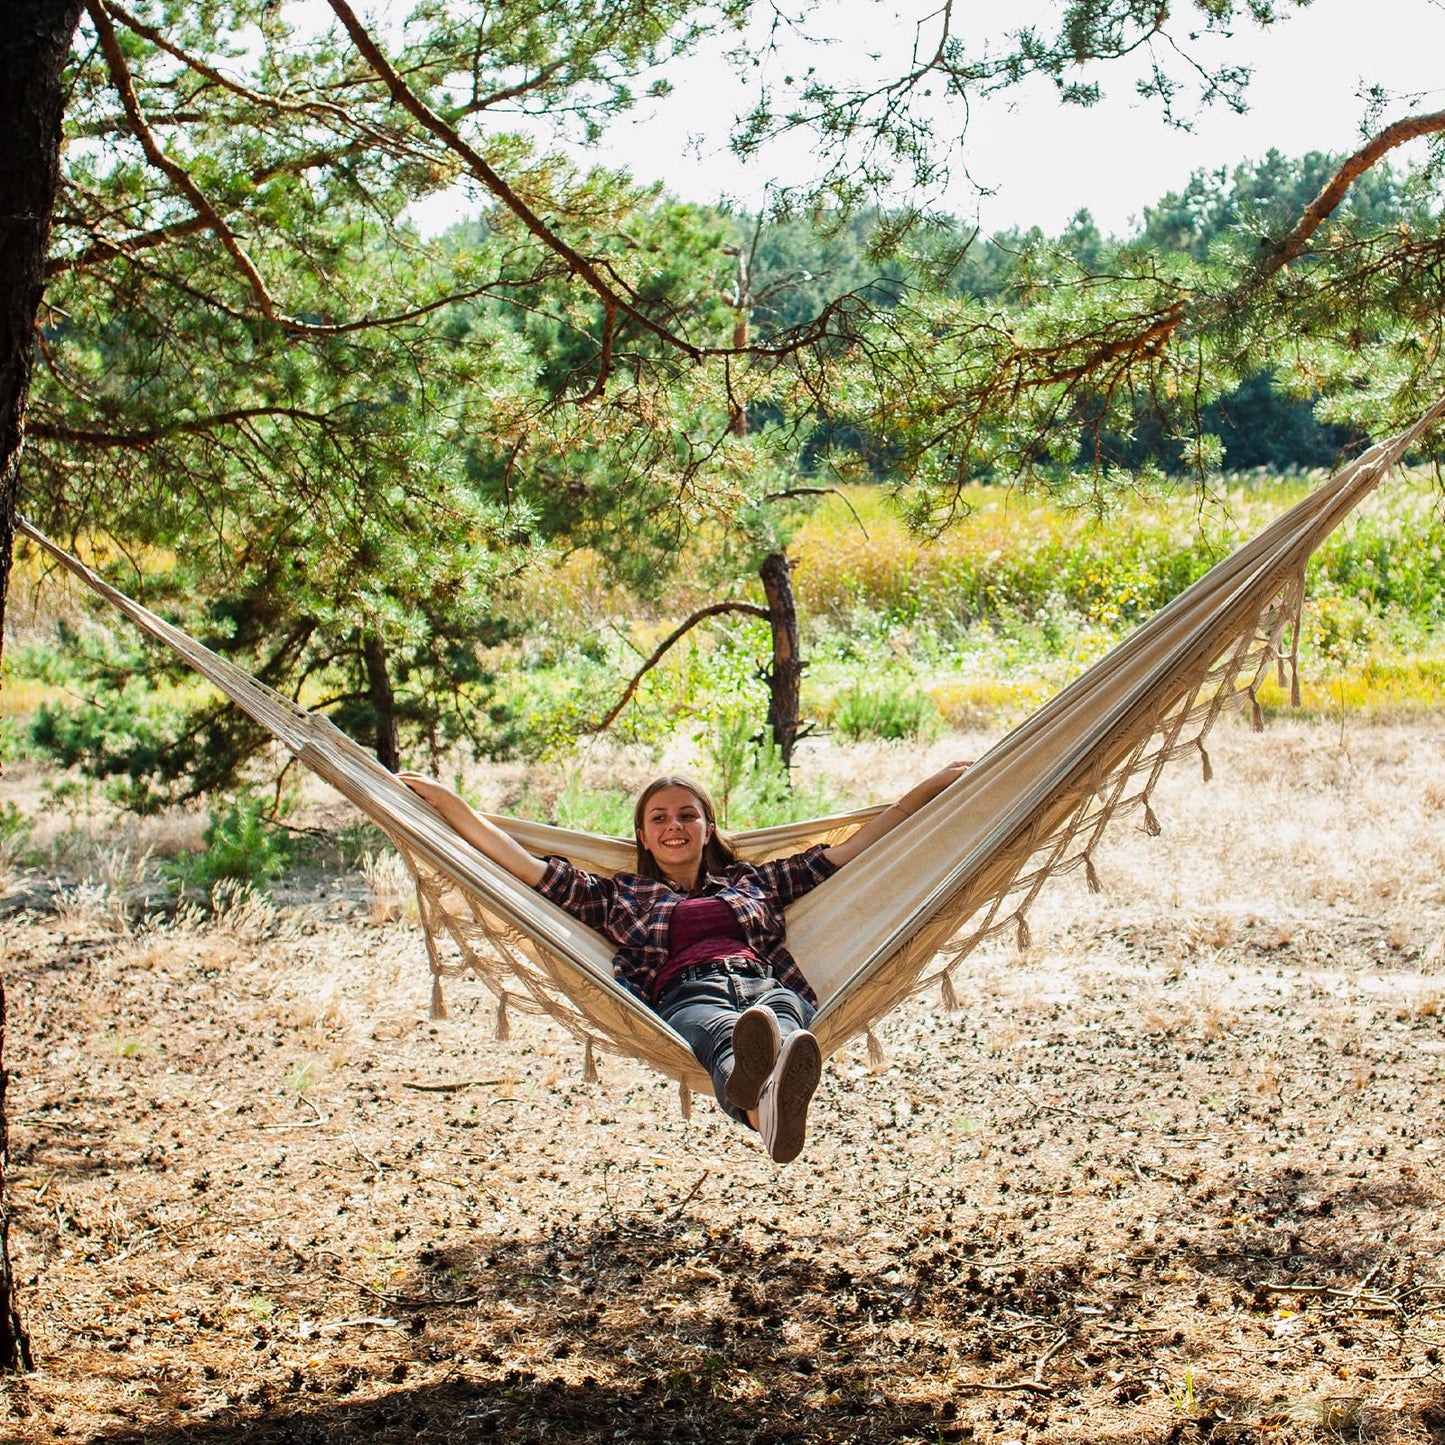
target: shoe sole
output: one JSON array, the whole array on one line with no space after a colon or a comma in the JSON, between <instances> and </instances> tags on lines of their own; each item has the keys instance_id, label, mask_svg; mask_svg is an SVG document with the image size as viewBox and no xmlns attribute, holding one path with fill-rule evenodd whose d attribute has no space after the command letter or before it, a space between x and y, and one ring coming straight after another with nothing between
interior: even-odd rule
<instances>
[{"instance_id":1,"label":"shoe sole","mask_svg":"<svg viewBox=\"0 0 1445 1445\"><path fill-rule=\"evenodd\" d=\"M773 1161L777 1163L790 1163L801 1151L806 1138L808 1108L821 1079L822 1060L820 1047L812 1033L802 1031L790 1034L784 1042L777 1065L769 1082L773 1095L768 1119L764 1120L764 1142Z\"/></svg>"},{"instance_id":2,"label":"shoe sole","mask_svg":"<svg viewBox=\"0 0 1445 1445\"><path fill-rule=\"evenodd\" d=\"M760 1006L754 1006L741 1013L735 1022L732 1034L733 1070L725 1086L725 1096L728 1102L744 1110L755 1109L758 1105L763 1088L778 1062L781 1042L777 1021L772 1011Z\"/></svg>"}]
</instances>

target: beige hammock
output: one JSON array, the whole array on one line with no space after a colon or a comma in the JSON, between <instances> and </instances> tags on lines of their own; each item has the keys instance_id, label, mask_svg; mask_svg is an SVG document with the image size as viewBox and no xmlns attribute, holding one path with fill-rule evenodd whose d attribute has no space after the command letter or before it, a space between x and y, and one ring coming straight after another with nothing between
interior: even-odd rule
<instances>
[{"instance_id":1,"label":"beige hammock","mask_svg":"<svg viewBox=\"0 0 1445 1445\"><path fill-rule=\"evenodd\" d=\"M1257 689L1272 672L1298 696L1297 656L1305 563L1315 549L1445 409L1442 400L1411 428L1370 450L1199 580L986 754L948 789L787 911L787 941L821 1000L814 1029L826 1054L870 1031L871 1025L907 996L936 982L952 1004L951 973L983 938L1011 926L1027 944L1026 912L1047 877L1082 865L1097 888L1091 855L1109 819L1137 809L1151 834L1159 830L1148 800L1166 762L1194 754L1211 775L1203 740L1221 711L1232 704L1248 705L1261 726ZM467 845L405 786L322 716L308 712L120 593L21 519L17 526L151 635L165 642L386 832L415 877L433 979L433 1014L442 1016L441 979L469 971L481 977L498 998L498 1033L505 1038L509 1007L545 1012L584 1042L587 1076L592 1077L596 1048L636 1056L689 1089L709 1090L709 1081L682 1039L612 976L613 946ZM534 853L561 853L591 871L610 872L632 866L632 842L497 817L498 823ZM758 860L846 836L870 811L739 835L740 855Z\"/></svg>"}]
</instances>

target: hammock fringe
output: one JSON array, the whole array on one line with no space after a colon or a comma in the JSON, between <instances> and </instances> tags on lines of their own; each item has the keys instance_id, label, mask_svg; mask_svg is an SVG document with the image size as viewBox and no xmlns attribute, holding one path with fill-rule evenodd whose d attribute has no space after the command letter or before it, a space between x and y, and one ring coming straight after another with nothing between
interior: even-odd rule
<instances>
[{"instance_id":1,"label":"hammock fringe","mask_svg":"<svg viewBox=\"0 0 1445 1445\"><path fill-rule=\"evenodd\" d=\"M887 1057L884 1049L871 1028L866 1031L866 1040L867 1054L870 1067L875 1070L881 1069L887 1064Z\"/></svg>"},{"instance_id":2,"label":"hammock fringe","mask_svg":"<svg viewBox=\"0 0 1445 1445\"><path fill-rule=\"evenodd\" d=\"M942 1006L946 1012L951 1013L957 1012L960 1006L952 979L952 970L947 970L940 975L940 999Z\"/></svg>"}]
</instances>

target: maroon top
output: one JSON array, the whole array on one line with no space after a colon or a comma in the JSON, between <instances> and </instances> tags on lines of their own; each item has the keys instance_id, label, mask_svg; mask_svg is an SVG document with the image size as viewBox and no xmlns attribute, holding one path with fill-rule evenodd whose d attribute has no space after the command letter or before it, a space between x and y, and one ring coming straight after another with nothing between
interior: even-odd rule
<instances>
[{"instance_id":1,"label":"maroon top","mask_svg":"<svg viewBox=\"0 0 1445 1445\"><path fill-rule=\"evenodd\" d=\"M609 877L585 873L560 856L550 856L537 890L586 925L603 934L618 947L613 962L615 975L638 997L650 1003L657 997L652 985L669 960L671 915L691 896L713 896L726 903L737 918L745 941L781 984L815 1005L818 999L785 944L785 908L837 871L820 843L798 854L762 863L733 862L720 873L706 873L697 889L682 893L667 882L625 872Z\"/></svg>"},{"instance_id":2,"label":"maroon top","mask_svg":"<svg viewBox=\"0 0 1445 1445\"><path fill-rule=\"evenodd\" d=\"M674 910L670 926L668 959L653 985L653 999L658 998L672 980L689 967L725 957L743 957L761 961L755 951L746 943L740 922L733 910L722 900L713 895L684 898Z\"/></svg>"}]
</instances>

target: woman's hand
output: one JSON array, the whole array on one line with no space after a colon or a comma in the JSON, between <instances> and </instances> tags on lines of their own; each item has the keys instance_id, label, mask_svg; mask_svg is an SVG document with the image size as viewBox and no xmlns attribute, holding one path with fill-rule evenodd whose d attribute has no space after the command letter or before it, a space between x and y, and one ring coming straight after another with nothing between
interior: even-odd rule
<instances>
[{"instance_id":1,"label":"woman's hand","mask_svg":"<svg viewBox=\"0 0 1445 1445\"><path fill-rule=\"evenodd\" d=\"M408 770L397 772L397 778L424 801L434 807L440 808L445 800L458 800L458 796L453 790L424 774Z\"/></svg>"},{"instance_id":2,"label":"woman's hand","mask_svg":"<svg viewBox=\"0 0 1445 1445\"><path fill-rule=\"evenodd\" d=\"M424 774L404 769L395 775L464 839L486 857L499 864L527 885L534 887L541 882L547 865L524 849L493 823L470 807L454 790Z\"/></svg>"},{"instance_id":3,"label":"woman's hand","mask_svg":"<svg viewBox=\"0 0 1445 1445\"><path fill-rule=\"evenodd\" d=\"M825 854L838 868L853 859L957 780L972 764L972 760L951 762L910 790L903 798L872 818L847 839L827 849Z\"/></svg>"}]
</instances>

